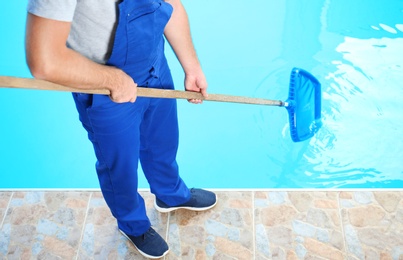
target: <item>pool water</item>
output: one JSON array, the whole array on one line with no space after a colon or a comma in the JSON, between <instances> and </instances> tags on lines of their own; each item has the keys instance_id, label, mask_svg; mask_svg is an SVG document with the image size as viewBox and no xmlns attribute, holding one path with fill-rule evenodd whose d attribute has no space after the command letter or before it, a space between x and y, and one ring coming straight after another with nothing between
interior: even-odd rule
<instances>
[{"instance_id":1,"label":"pool water","mask_svg":"<svg viewBox=\"0 0 403 260\"><path fill-rule=\"evenodd\" d=\"M322 84L322 128L312 139L299 143L291 142L287 113L284 108L237 104L206 102L200 106L178 101L181 139L178 157L181 174L189 186L214 188L403 188L403 103L403 7L401 0L375 1L320 0L316 1L283 0L239 1L197 1L183 0L189 14L194 42L208 80L210 93L216 93L285 100L288 94L289 74L293 67L301 67L315 75ZM92 148L80 123L70 94L42 91L0 89L0 176L0 188L99 188L94 167L95 159ZM1 50L0 75L30 77L25 61L24 46L25 9L27 1L6 1L0 11ZM177 89L183 89L183 73L171 50L167 46L167 53ZM140 171L140 188L147 188L148 184Z\"/></svg>"}]
</instances>

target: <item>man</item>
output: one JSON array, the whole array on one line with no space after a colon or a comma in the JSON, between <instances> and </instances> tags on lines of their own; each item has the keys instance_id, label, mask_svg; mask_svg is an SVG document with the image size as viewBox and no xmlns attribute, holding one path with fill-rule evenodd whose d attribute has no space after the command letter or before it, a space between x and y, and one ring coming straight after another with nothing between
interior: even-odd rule
<instances>
[{"instance_id":1,"label":"man","mask_svg":"<svg viewBox=\"0 0 403 260\"><path fill-rule=\"evenodd\" d=\"M189 189L179 176L176 155L178 144L178 126L175 100L136 97L136 87L174 89L173 82L164 53L164 34L173 49L185 72L185 90L199 92L207 96L207 84L192 43L186 11L179 0L162 1L142 0L29 0L26 39L27 62L34 77L69 86L85 89L109 89L110 96L73 93L80 119L93 145L97 158L96 168L102 192L107 203L117 221L120 231L133 243L140 253L149 258L158 258L166 255L169 249L164 239L153 230L147 216L143 199L137 191L137 171L139 158L152 193L156 195L155 208L161 212L168 212L180 208L195 210L208 210L216 204L216 195L212 192L200 189ZM201 103L201 100L188 100L192 103Z\"/></svg>"}]
</instances>

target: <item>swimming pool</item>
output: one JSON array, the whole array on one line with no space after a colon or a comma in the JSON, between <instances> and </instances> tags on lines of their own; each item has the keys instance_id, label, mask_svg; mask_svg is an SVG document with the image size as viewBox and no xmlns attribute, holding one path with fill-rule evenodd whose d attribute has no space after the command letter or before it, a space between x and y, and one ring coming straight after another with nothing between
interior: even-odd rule
<instances>
[{"instance_id":1,"label":"swimming pool","mask_svg":"<svg viewBox=\"0 0 403 260\"><path fill-rule=\"evenodd\" d=\"M183 0L190 17L194 41L208 79L210 92L284 100L287 96L290 69L295 66L303 68L316 76L322 84L322 100L323 126L313 139L300 143L294 143L290 140L286 110L281 108L207 102L202 105L191 105L184 101L178 101L181 137L178 158L181 174L189 186L214 188L403 188L403 133L403 89L401 85L403 78L403 2L398 0L376 1L319 0L313 1L284 0L280 1L195 1ZM0 188L99 188L94 167L95 159L91 146L79 122L70 93L0 89L1 117L0 140ZM26 1L8 1L3 4L0 17L1 41L0 75L29 77L23 50ZM181 90L183 78L181 68L168 48L168 57L177 88ZM140 188L148 188L147 184L140 171Z\"/></svg>"}]
</instances>

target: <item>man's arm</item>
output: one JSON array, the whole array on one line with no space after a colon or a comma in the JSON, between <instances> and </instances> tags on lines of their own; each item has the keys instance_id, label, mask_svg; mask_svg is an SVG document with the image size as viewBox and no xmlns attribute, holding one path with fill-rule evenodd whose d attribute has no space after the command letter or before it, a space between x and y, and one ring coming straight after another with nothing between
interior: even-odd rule
<instances>
[{"instance_id":1,"label":"man's arm","mask_svg":"<svg viewBox=\"0 0 403 260\"><path fill-rule=\"evenodd\" d=\"M71 23L53 20L40 17L29 13L27 21L26 38L26 50L27 62L32 74L36 78L41 79L68 86L84 89L109 89L111 93L110 98L116 102L133 102L136 100L137 86L133 79L121 70L116 68L96 63L90 60L65 46L70 31Z\"/></svg>"},{"instance_id":2,"label":"man's arm","mask_svg":"<svg viewBox=\"0 0 403 260\"><path fill-rule=\"evenodd\" d=\"M207 96L207 82L198 59L191 37L189 23L187 14L180 0L166 0L167 3L171 4L174 10L170 20L167 25L164 33L168 41L172 47L185 73L185 88L189 91L201 92L205 96ZM201 103L201 100L191 100L192 103Z\"/></svg>"}]
</instances>

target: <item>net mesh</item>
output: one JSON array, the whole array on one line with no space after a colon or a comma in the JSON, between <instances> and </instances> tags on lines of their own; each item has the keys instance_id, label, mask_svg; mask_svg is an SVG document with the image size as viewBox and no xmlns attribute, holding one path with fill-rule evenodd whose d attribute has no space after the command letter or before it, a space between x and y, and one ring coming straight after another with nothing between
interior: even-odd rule
<instances>
[{"instance_id":1,"label":"net mesh","mask_svg":"<svg viewBox=\"0 0 403 260\"><path fill-rule=\"evenodd\" d=\"M310 138L318 131L322 124L321 119L321 84L316 78L306 71L298 68L294 68L291 73L288 100L289 105L287 108L289 115L290 131L291 137L294 142L298 142L306 140Z\"/></svg>"}]
</instances>

